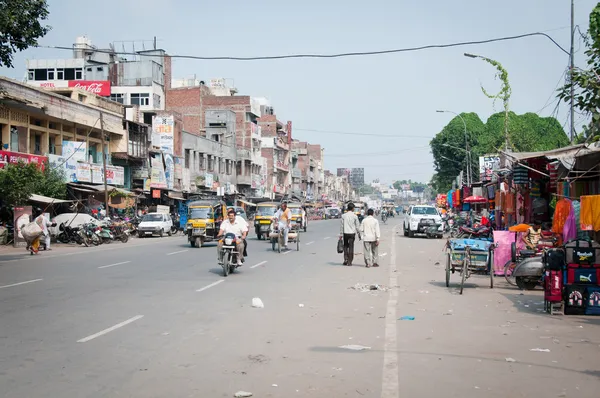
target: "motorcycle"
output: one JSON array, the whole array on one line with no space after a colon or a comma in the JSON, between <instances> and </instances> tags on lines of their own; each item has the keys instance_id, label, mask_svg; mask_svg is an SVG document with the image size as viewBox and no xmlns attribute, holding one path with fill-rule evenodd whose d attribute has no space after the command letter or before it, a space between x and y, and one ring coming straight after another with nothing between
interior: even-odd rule
<instances>
[{"instance_id":1,"label":"motorcycle","mask_svg":"<svg viewBox=\"0 0 600 398\"><path fill-rule=\"evenodd\" d=\"M81 226L81 229L83 233L86 237L89 244L91 242L94 246L98 246L102 241L98 235L95 231L97 227L98 226L93 223L86 223Z\"/></svg>"},{"instance_id":2,"label":"motorcycle","mask_svg":"<svg viewBox=\"0 0 600 398\"><path fill-rule=\"evenodd\" d=\"M387 212L382 212L381 215L382 222L385 224L387 220L387 216L388 217L386 213Z\"/></svg>"},{"instance_id":3,"label":"motorcycle","mask_svg":"<svg viewBox=\"0 0 600 398\"><path fill-rule=\"evenodd\" d=\"M428 227L425 231L427 238L436 238L440 239L443 238L443 229L441 229L442 225L441 223L435 223Z\"/></svg>"},{"instance_id":4,"label":"motorcycle","mask_svg":"<svg viewBox=\"0 0 600 398\"><path fill-rule=\"evenodd\" d=\"M119 240L123 243L127 243L129 238L130 232L125 223L111 223L108 227L114 238L114 239Z\"/></svg>"},{"instance_id":5,"label":"motorcycle","mask_svg":"<svg viewBox=\"0 0 600 398\"><path fill-rule=\"evenodd\" d=\"M115 238L109 227L107 225L105 221L102 225L99 225L95 226L94 230L94 234L99 238L99 243L110 243L115 240Z\"/></svg>"},{"instance_id":6,"label":"motorcycle","mask_svg":"<svg viewBox=\"0 0 600 398\"><path fill-rule=\"evenodd\" d=\"M222 255L222 262L223 274L225 278L231 273L233 273L238 266L238 262L237 258L239 253L238 254L236 243L236 238L235 234L231 233L226 233L223 238Z\"/></svg>"},{"instance_id":7,"label":"motorcycle","mask_svg":"<svg viewBox=\"0 0 600 398\"><path fill-rule=\"evenodd\" d=\"M522 290L533 290L539 285L543 285L544 268L542 259L544 250L552 248L556 246L557 241L556 237L542 239L537 247L537 250L529 249L517 250L517 246L514 241L511 245L511 262L506 264L504 273L506 279L509 284L515 285ZM514 284L511 278L515 279Z\"/></svg>"},{"instance_id":8,"label":"motorcycle","mask_svg":"<svg viewBox=\"0 0 600 398\"><path fill-rule=\"evenodd\" d=\"M71 227L62 223L59 226L59 233L57 239L59 242L67 244L73 242L79 245L83 244L84 246L89 247L88 239L86 233L79 227Z\"/></svg>"},{"instance_id":9,"label":"motorcycle","mask_svg":"<svg viewBox=\"0 0 600 398\"><path fill-rule=\"evenodd\" d=\"M492 231L490 227L481 225L475 227L471 227L463 226L459 227L458 232L456 235L457 238L461 238L478 239L487 240L492 239L491 235Z\"/></svg>"}]
</instances>

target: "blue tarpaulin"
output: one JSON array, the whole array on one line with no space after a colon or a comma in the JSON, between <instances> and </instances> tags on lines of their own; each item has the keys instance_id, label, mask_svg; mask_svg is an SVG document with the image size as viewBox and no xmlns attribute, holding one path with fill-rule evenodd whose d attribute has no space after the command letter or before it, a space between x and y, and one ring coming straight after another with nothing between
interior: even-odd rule
<instances>
[{"instance_id":1,"label":"blue tarpaulin","mask_svg":"<svg viewBox=\"0 0 600 398\"><path fill-rule=\"evenodd\" d=\"M488 251L493 242L483 240L473 239L449 239L449 245L452 250L465 250L466 246L470 246L471 250L478 251Z\"/></svg>"}]
</instances>

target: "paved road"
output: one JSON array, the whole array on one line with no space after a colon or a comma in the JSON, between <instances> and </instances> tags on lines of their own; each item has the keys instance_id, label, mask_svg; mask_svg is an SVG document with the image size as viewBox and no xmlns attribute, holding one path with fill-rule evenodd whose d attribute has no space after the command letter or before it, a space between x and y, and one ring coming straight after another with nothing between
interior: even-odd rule
<instances>
[{"instance_id":1,"label":"paved road","mask_svg":"<svg viewBox=\"0 0 600 398\"><path fill-rule=\"evenodd\" d=\"M230 277L223 279L214 248L191 249L183 237L145 239L95 248L58 249L35 257L0 253L0 397L230 397L239 390L254 392L255 397L435 397L529 397L552 396L595 397L600 386L600 324L596 318L552 317L539 313L541 292L521 294L502 286L490 291L487 278L474 276L462 297L443 285L443 241L404 238L397 227L400 219L392 219L383 229L381 268L343 267L335 246L339 225L337 221L312 222L310 231L302 236L301 250L277 254L263 241L250 240L246 265ZM352 289L358 283L392 286L391 290L362 292ZM250 307L253 297L260 297L266 308L260 309ZM358 352L339 347L356 344L370 348ZM415 315L415 321L398 321L402 315ZM551 349L547 352L529 351L534 348Z\"/></svg>"}]
</instances>

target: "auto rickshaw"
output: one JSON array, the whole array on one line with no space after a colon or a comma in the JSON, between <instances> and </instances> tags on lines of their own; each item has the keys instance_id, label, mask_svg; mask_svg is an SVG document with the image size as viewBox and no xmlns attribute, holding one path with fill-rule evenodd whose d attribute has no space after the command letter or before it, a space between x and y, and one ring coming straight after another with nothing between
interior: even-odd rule
<instances>
[{"instance_id":1,"label":"auto rickshaw","mask_svg":"<svg viewBox=\"0 0 600 398\"><path fill-rule=\"evenodd\" d=\"M298 231L302 229L305 233L307 230L307 224L307 220L303 220L302 214L303 212L302 204L299 202L288 202L287 205L288 209L291 211L291 215L292 229Z\"/></svg>"},{"instance_id":2,"label":"auto rickshaw","mask_svg":"<svg viewBox=\"0 0 600 398\"><path fill-rule=\"evenodd\" d=\"M226 212L226 208L225 203L212 201L194 201L188 204L188 221L186 225L186 233L191 247L202 247L207 242L217 241L217 237L223 217Z\"/></svg>"},{"instance_id":3,"label":"auto rickshaw","mask_svg":"<svg viewBox=\"0 0 600 398\"><path fill-rule=\"evenodd\" d=\"M259 240L264 237L268 237L272 219L277 211L278 207L278 203L274 202L264 202L262 203L258 203L256 207L256 212L255 216L254 221L255 232Z\"/></svg>"}]
</instances>

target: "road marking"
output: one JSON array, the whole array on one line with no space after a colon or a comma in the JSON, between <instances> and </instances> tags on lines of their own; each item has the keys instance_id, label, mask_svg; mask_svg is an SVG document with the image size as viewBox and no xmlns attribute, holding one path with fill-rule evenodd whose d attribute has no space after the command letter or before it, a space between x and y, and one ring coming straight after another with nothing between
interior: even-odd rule
<instances>
[{"instance_id":1,"label":"road marking","mask_svg":"<svg viewBox=\"0 0 600 398\"><path fill-rule=\"evenodd\" d=\"M17 286L26 284L33 283L38 281L42 281L44 279L34 279L36 280L31 280L17 283L1 286L0 285L0 289Z\"/></svg>"},{"instance_id":2,"label":"road marking","mask_svg":"<svg viewBox=\"0 0 600 398\"><path fill-rule=\"evenodd\" d=\"M399 398L399 370L397 346L397 309L398 291L397 287L398 283L397 277L396 256L396 237L395 230L397 226L392 229L391 252L389 263L389 292L385 323L384 363L383 364L381 398Z\"/></svg>"},{"instance_id":3,"label":"road marking","mask_svg":"<svg viewBox=\"0 0 600 398\"><path fill-rule=\"evenodd\" d=\"M104 330L81 339L76 342L80 343L84 343L101 336L124 326L142 318L145 315L138 315Z\"/></svg>"},{"instance_id":4,"label":"road marking","mask_svg":"<svg viewBox=\"0 0 600 398\"><path fill-rule=\"evenodd\" d=\"M252 269L264 264L268 262L267 261L263 261L261 262L256 264L250 267Z\"/></svg>"},{"instance_id":5,"label":"road marking","mask_svg":"<svg viewBox=\"0 0 600 398\"><path fill-rule=\"evenodd\" d=\"M387 251L386 253L383 253L378 256L383 257L387 255Z\"/></svg>"},{"instance_id":6,"label":"road marking","mask_svg":"<svg viewBox=\"0 0 600 398\"><path fill-rule=\"evenodd\" d=\"M284 255L288 254L293 250L287 250L282 253Z\"/></svg>"},{"instance_id":7,"label":"road marking","mask_svg":"<svg viewBox=\"0 0 600 398\"><path fill-rule=\"evenodd\" d=\"M178 251L165 254L168 256L176 254L183 253L188 251L190 250L182 250Z\"/></svg>"},{"instance_id":8,"label":"road marking","mask_svg":"<svg viewBox=\"0 0 600 398\"><path fill-rule=\"evenodd\" d=\"M330 239L330 237L325 237L324 240L326 240Z\"/></svg>"},{"instance_id":9,"label":"road marking","mask_svg":"<svg viewBox=\"0 0 600 398\"><path fill-rule=\"evenodd\" d=\"M125 262L121 262L108 265L101 266L97 267L100 269L107 268L124 264L130 263L132 261L123 261Z\"/></svg>"},{"instance_id":10,"label":"road marking","mask_svg":"<svg viewBox=\"0 0 600 398\"><path fill-rule=\"evenodd\" d=\"M310 245L314 243L314 241L313 241L306 243L306 245Z\"/></svg>"},{"instance_id":11,"label":"road marking","mask_svg":"<svg viewBox=\"0 0 600 398\"><path fill-rule=\"evenodd\" d=\"M204 291L221 283L225 281L224 279L220 280L219 280L206 286L196 290L196 292L200 292Z\"/></svg>"}]
</instances>

